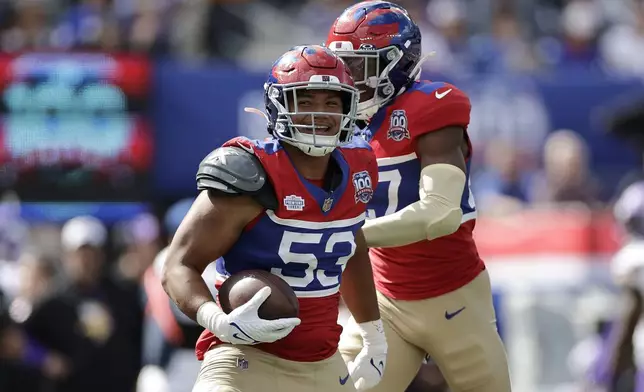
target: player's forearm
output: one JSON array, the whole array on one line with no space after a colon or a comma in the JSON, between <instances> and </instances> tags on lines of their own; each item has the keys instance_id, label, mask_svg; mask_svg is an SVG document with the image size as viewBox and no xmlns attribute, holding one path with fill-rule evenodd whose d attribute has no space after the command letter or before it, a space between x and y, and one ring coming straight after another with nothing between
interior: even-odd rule
<instances>
[{"instance_id":1,"label":"player's forearm","mask_svg":"<svg viewBox=\"0 0 644 392\"><path fill-rule=\"evenodd\" d=\"M420 200L393 214L366 221L363 230L368 247L393 247L402 246L425 240L430 240L454 233L460 226L462 215L460 204L461 197L465 186L466 177L463 171L455 166L447 164L434 164L425 167L421 172L421 177L419 194Z\"/></svg>"},{"instance_id":2,"label":"player's forearm","mask_svg":"<svg viewBox=\"0 0 644 392\"><path fill-rule=\"evenodd\" d=\"M341 292L344 301L357 323L361 323L380 319L380 314L378 306L376 292L374 284L371 265L368 257L368 253L364 253L353 257L348 263L342 277Z\"/></svg>"},{"instance_id":3,"label":"player's forearm","mask_svg":"<svg viewBox=\"0 0 644 392\"><path fill-rule=\"evenodd\" d=\"M162 283L166 292L182 312L193 320L197 321L197 310L205 303L210 302L214 302L214 298L202 277L200 272L191 267L181 263L172 263L168 262L164 271Z\"/></svg>"}]
</instances>

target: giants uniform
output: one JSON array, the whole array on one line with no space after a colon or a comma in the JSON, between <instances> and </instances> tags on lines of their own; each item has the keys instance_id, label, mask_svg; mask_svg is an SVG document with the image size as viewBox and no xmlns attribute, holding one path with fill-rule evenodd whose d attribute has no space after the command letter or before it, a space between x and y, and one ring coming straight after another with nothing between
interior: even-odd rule
<instances>
[{"instance_id":1,"label":"giants uniform","mask_svg":"<svg viewBox=\"0 0 644 392\"><path fill-rule=\"evenodd\" d=\"M249 224L236 243L216 264L219 286L229 274L251 269L262 269L278 275L290 285L298 296L301 322L287 337L274 343L249 346L235 346L222 343L209 331L204 331L196 345L196 355L201 361L205 356L214 355L236 359L239 379L233 374L234 386L243 391L277 390L284 391L354 391L353 382L347 382L347 368L336 350L342 329L337 323L340 294L339 289L342 272L356 250L355 235L364 223L367 203L371 200L377 181L377 167L372 150L361 138L355 138L352 144L334 150L330 155L337 166L336 175L329 179L332 191L323 190L321 183L317 184L303 178L294 168L288 156L277 140L254 141L244 138L235 138L223 146L242 148L258 158L272 184L278 207L274 210L267 209ZM275 377L274 367L280 367L280 373L289 377ZM205 360L216 367L217 361ZM216 368L207 371L217 373ZM302 386L309 384L310 390Z\"/></svg>"},{"instance_id":2,"label":"giants uniform","mask_svg":"<svg viewBox=\"0 0 644 392\"><path fill-rule=\"evenodd\" d=\"M419 200L418 185L421 167L415 149L417 138L428 132L453 125L465 128L469 125L470 103L466 95L451 85L440 83L418 82L407 93L403 94L390 105L383 108L373 117L367 131L371 133L370 143L376 154L381 185L369 205L369 217L379 217L393 213ZM473 196L469 186L469 174L471 146L468 138L467 142L469 153L466 157L467 179L461 200L461 207L463 214L462 225L454 234L431 241L424 241L397 248L375 248L370 251L378 291L392 298L403 300L418 300L439 296L459 288L474 279L485 267L478 254L472 235L475 224L476 210Z\"/></svg>"},{"instance_id":3,"label":"giants uniform","mask_svg":"<svg viewBox=\"0 0 644 392\"><path fill-rule=\"evenodd\" d=\"M508 378L505 353L496 329L489 278L472 237L476 215L474 199L469 186L469 173L472 148L470 141L466 138L466 185L461 199L462 221L459 229L451 235L394 248L371 248L370 253L382 318L386 321L389 361L382 382L373 390L387 392L403 391L415 375L426 353L435 361L452 388L477 391L505 392ZM416 141L424 134L450 126L468 127L471 107L468 97L454 86L447 83L420 81L377 112L362 133L370 143L377 157L380 185L368 207L368 217L373 218L391 214L419 200L420 161L416 153ZM342 354L349 359L358 353L362 342L353 327L355 323L351 319L341 343Z\"/></svg>"}]
</instances>

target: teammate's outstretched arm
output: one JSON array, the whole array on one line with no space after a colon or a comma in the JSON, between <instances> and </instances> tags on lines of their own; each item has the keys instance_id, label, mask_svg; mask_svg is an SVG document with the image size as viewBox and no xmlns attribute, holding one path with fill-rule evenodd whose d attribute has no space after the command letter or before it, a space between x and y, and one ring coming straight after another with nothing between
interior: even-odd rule
<instances>
[{"instance_id":1,"label":"teammate's outstretched arm","mask_svg":"<svg viewBox=\"0 0 644 392\"><path fill-rule=\"evenodd\" d=\"M374 387L380 382L386 363L387 345L384 333L384 328L380 316L373 279L372 270L365 239L362 232L358 231L355 238L356 248L354 255L348 262L342 277L341 292L344 300L359 328L363 343L363 348L353 362L348 363L348 369L357 390L360 391Z\"/></svg>"},{"instance_id":2,"label":"teammate's outstretched arm","mask_svg":"<svg viewBox=\"0 0 644 392\"><path fill-rule=\"evenodd\" d=\"M462 216L460 204L466 181L465 164L466 147L464 130L460 127L449 126L438 130L426 133L418 138L416 150L421 162L421 171L419 189L420 200L392 214L367 221L362 227L369 247L393 247L406 245L424 240L430 240L454 233L460 227Z\"/></svg>"}]
</instances>

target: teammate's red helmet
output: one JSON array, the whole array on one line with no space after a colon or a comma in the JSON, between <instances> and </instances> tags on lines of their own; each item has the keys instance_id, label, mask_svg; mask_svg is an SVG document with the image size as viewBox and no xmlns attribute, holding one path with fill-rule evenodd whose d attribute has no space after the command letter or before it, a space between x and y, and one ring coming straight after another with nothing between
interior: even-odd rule
<instances>
[{"instance_id":1,"label":"teammate's red helmet","mask_svg":"<svg viewBox=\"0 0 644 392\"><path fill-rule=\"evenodd\" d=\"M421 57L421 36L419 28L410 17L405 9L396 4L385 1L364 1L347 8L336 20L330 29L325 45L342 57L350 68L361 97L358 107L358 118L366 120L419 76Z\"/></svg>"},{"instance_id":2,"label":"teammate's red helmet","mask_svg":"<svg viewBox=\"0 0 644 392\"><path fill-rule=\"evenodd\" d=\"M359 93L355 87L349 68L334 52L321 45L296 46L284 54L274 63L265 86L265 104L269 122L268 127L269 133L280 139L296 146L309 155L318 156L328 154L336 147L350 142L353 134ZM305 90L328 90L340 92L342 99L342 113L316 112L305 112L297 109L297 93ZM315 116L339 116L340 129L336 135L320 135L316 133ZM311 115L311 125L296 124L291 120L294 115Z\"/></svg>"}]
</instances>

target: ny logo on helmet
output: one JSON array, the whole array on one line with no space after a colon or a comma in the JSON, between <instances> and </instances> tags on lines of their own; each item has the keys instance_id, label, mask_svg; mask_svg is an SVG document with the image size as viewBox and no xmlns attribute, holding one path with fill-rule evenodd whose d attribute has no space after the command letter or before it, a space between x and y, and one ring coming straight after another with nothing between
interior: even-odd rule
<instances>
[{"instance_id":1,"label":"ny logo on helmet","mask_svg":"<svg viewBox=\"0 0 644 392\"><path fill-rule=\"evenodd\" d=\"M353 182L355 190L355 203L361 202L366 204L372 199L373 193L372 182L369 174L367 170L358 172L353 175Z\"/></svg>"}]
</instances>

